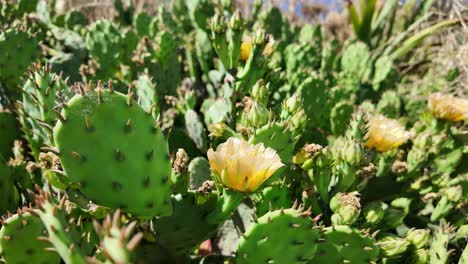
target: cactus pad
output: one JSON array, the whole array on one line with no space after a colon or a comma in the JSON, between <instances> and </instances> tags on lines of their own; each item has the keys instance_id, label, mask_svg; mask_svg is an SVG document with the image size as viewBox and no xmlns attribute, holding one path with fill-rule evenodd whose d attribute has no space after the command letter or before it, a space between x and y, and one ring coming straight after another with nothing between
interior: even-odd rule
<instances>
[{"instance_id":1,"label":"cactus pad","mask_svg":"<svg viewBox=\"0 0 468 264\"><path fill-rule=\"evenodd\" d=\"M284 210L279 210L270 212L259 218L258 221L251 226L240 241L236 260L238 264L249 263L305 263L313 258L316 251L319 237L319 233L318 229L314 229L315 224L311 218L309 218L309 213L294 209L288 209Z\"/></svg>"},{"instance_id":2,"label":"cactus pad","mask_svg":"<svg viewBox=\"0 0 468 264\"><path fill-rule=\"evenodd\" d=\"M12 91L17 91L17 87L20 83L20 78L26 71L30 64L40 56L41 52L38 41L37 39L31 37L27 32L19 31L15 29L9 29L0 34L0 50L2 51L2 55L0 58L0 81L6 85L6 88Z\"/></svg>"},{"instance_id":3,"label":"cactus pad","mask_svg":"<svg viewBox=\"0 0 468 264\"><path fill-rule=\"evenodd\" d=\"M121 208L127 212L142 217L151 217L171 214L170 194L171 190L169 177L171 166L169 160L167 142L159 129L155 127L155 122L154 118L133 101L131 97L115 92L98 88L98 91L92 91L85 95L77 94L68 102L68 106L62 110L63 119L54 127L54 136L56 144L60 152L60 157L64 170L71 181L79 184L80 191L97 204L113 208Z\"/></svg>"},{"instance_id":4,"label":"cactus pad","mask_svg":"<svg viewBox=\"0 0 468 264\"><path fill-rule=\"evenodd\" d=\"M2 229L0 231L0 253L6 263L31 263L46 264L60 263L60 257L57 253L44 250L51 246L47 241L39 241L37 238L45 235L46 229L39 217L32 215L34 214L20 212L19 214L15 214L4 221Z\"/></svg>"},{"instance_id":5,"label":"cactus pad","mask_svg":"<svg viewBox=\"0 0 468 264\"><path fill-rule=\"evenodd\" d=\"M317 264L325 263L330 264L347 263L366 263L366 264L375 262L379 254L379 250L372 238L364 235L360 231L348 226L338 225L324 229L324 241L320 243L315 258L309 263L319 263Z\"/></svg>"},{"instance_id":6,"label":"cactus pad","mask_svg":"<svg viewBox=\"0 0 468 264\"><path fill-rule=\"evenodd\" d=\"M0 111L0 156L3 155L3 157L7 159L11 156L12 152L11 150L13 146L13 141L18 138L20 133L18 129L15 116L13 113L6 111Z\"/></svg>"}]
</instances>

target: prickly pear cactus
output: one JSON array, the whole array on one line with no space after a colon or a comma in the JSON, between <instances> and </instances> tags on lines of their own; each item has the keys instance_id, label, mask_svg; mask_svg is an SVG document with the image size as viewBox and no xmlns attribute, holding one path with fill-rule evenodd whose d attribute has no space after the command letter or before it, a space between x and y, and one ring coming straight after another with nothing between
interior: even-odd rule
<instances>
[{"instance_id":1,"label":"prickly pear cactus","mask_svg":"<svg viewBox=\"0 0 468 264\"><path fill-rule=\"evenodd\" d=\"M188 193L183 195L176 195L172 197L172 205L175 212L170 216L154 219L154 224L155 228L153 232L158 245L174 257L182 256L196 245L206 239L216 231L218 224L207 224L207 215L214 210L216 205L216 201L213 196L209 197L204 203L198 203L196 196L192 193Z\"/></svg>"},{"instance_id":2,"label":"prickly pear cactus","mask_svg":"<svg viewBox=\"0 0 468 264\"><path fill-rule=\"evenodd\" d=\"M15 139L19 138L20 132L19 133L15 115L11 112L7 111L0 111L0 155L7 159L12 155L13 143Z\"/></svg>"},{"instance_id":3,"label":"prickly pear cactus","mask_svg":"<svg viewBox=\"0 0 468 264\"><path fill-rule=\"evenodd\" d=\"M110 90L98 90L76 95L67 103L67 107L62 110L61 119L54 128L54 138L64 170L71 182L78 184L80 191L97 204L114 208L120 208L129 213L142 217L171 214L172 208L170 201L170 166L167 143L159 128L155 127L155 122L154 118L133 101L132 94L126 95ZM99 167L99 171L94 170Z\"/></svg>"},{"instance_id":4,"label":"prickly pear cactus","mask_svg":"<svg viewBox=\"0 0 468 264\"><path fill-rule=\"evenodd\" d=\"M351 227L343 225L338 225L324 229L323 237L318 247L316 255L310 263L371 263L376 261L379 255L379 249L375 244L374 239L364 234L360 231Z\"/></svg>"},{"instance_id":5,"label":"prickly pear cactus","mask_svg":"<svg viewBox=\"0 0 468 264\"><path fill-rule=\"evenodd\" d=\"M45 227L40 218L36 216L37 212L34 213L26 212L19 210L17 214L12 215L7 218L2 220L2 227L0 230L0 254L5 262L6 263L52 263L50 264L60 263L61 257L55 252L46 250L51 246L49 242L39 238L44 238L47 232Z\"/></svg>"},{"instance_id":6,"label":"prickly pear cactus","mask_svg":"<svg viewBox=\"0 0 468 264\"><path fill-rule=\"evenodd\" d=\"M2 155L0 155L0 212L1 214L5 213L7 210L12 211L18 206L18 194L15 186L13 182L13 176L10 168L6 165L6 161L4 159Z\"/></svg>"},{"instance_id":7,"label":"prickly pear cactus","mask_svg":"<svg viewBox=\"0 0 468 264\"><path fill-rule=\"evenodd\" d=\"M237 252L236 262L239 263L303 263L312 259L317 249L319 243L319 230L314 228L315 223L310 217L310 212L305 212L295 209L283 209L272 211L257 219L256 223L251 226L240 240Z\"/></svg>"},{"instance_id":8,"label":"prickly pear cactus","mask_svg":"<svg viewBox=\"0 0 468 264\"><path fill-rule=\"evenodd\" d=\"M10 28L0 34L0 51L1 49L3 54L0 60L0 82L3 83L8 90L15 93L19 92L18 87L21 83L20 79L28 68L30 63L34 62L41 54L39 43L37 39L32 37L28 32L18 30L14 28Z\"/></svg>"}]
</instances>

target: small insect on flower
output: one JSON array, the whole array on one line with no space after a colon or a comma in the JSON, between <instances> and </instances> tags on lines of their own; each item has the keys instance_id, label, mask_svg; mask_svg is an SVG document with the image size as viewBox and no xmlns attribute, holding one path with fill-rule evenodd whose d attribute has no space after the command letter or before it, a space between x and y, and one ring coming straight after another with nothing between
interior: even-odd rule
<instances>
[{"instance_id":1,"label":"small insect on flower","mask_svg":"<svg viewBox=\"0 0 468 264\"><path fill-rule=\"evenodd\" d=\"M381 115L378 115L371 118L368 123L368 131L366 135L366 140L365 144L369 149L376 148L380 152L385 152L396 148L403 144L410 137L410 133L406 131L402 125L396 120L387 118Z\"/></svg>"},{"instance_id":2,"label":"small insect on flower","mask_svg":"<svg viewBox=\"0 0 468 264\"><path fill-rule=\"evenodd\" d=\"M433 115L437 118L443 119L449 121L456 122L466 120L468 119L468 99L457 98L450 95L446 95L439 93L434 93L429 96L428 101L428 106Z\"/></svg>"},{"instance_id":3,"label":"small insect on flower","mask_svg":"<svg viewBox=\"0 0 468 264\"><path fill-rule=\"evenodd\" d=\"M262 143L256 144L251 144L244 140L230 137L226 142L219 145L216 150L210 149L207 153L211 168L219 181L225 186L240 192L252 192L258 189L262 183L272 176L275 171L284 165L281 161L279 156L275 150L271 148L265 148Z\"/></svg>"}]
</instances>

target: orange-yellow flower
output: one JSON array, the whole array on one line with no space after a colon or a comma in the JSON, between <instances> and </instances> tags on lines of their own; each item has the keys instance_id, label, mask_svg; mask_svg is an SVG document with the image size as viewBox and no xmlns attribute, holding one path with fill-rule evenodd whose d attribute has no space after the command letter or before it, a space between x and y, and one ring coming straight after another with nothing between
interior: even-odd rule
<instances>
[{"instance_id":1,"label":"orange-yellow flower","mask_svg":"<svg viewBox=\"0 0 468 264\"><path fill-rule=\"evenodd\" d=\"M251 144L244 140L230 137L226 142L219 145L216 150L210 149L207 153L211 168L219 181L225 186L240 192L252 192L258 189L262 183L272 176L275 171L284 165L281 161L279 156L275 150L271 148L265 148L262 143L256 144Z\"/></svg>"},{"instance_id":2,"label":"orange-yellow flower","mask_svg":"<svg viewBox=\"0 0 468 264\"><path fill-rule=\"evenodd\" d=\"M369 148L376 148L380 152L385 152L396 148L403 144L409 137L409 132L405 131L405 128L396 120L387 118L381 115L378 115L371 118L368 123L368 131L366 135L366 140L365 145Z\"/></svg>"},{"instance_id":3,"label":"orange-yellow flower","mask_svg":"<svg viewBox=\"0 0 468 264\"><path fill-rule=\"evenodd\" d=\"M456 122L466 120L468 119L468 99L457 98L450 95L446 95L439 93L434 93L429 96L428 103L429 108L433 115L438 118L450 121Z\"/></svg>"},{"instance_id":4,"label":"orange-yellow flower","mask_svg":"<svg viewBox=\"0 0 468 264\"><path fill-rule=\"evenodd\" d=\"M252 43L252 38L248 36L245 36L241 45L240 52L240 57L242 61L247 61L250 55L250 53L252 49L253 44ZM271 40L265 45L263 52L263 54L268 56L269 55L273 52L273 46L274 42L275 41Z\"/></svg>"}]
</instances>

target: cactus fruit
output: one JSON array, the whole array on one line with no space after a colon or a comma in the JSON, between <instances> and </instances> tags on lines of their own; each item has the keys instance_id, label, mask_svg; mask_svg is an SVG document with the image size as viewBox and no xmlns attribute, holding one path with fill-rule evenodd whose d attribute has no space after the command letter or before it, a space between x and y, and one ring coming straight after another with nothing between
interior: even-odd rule
<instances>
[{"instance_id":1,"label":"cactus fruit","mask_svg":"<svg viewBox=\"0 0 468 264\"><path fill-rule=\"evenodd\" d=\"M314 228L315 223L310 217L310 212L292 208L290 209L283 209L270 212L257 219L255 223L251 225L239 242L236 260L237 263L266 263L270 262L279 263L303 263L312 259L317 249L317 245L320 243L319 238L319 230Z\"/></svg>"},{"instance_id":2,"label":"cactus fruit","mask_svg":"<svg viewBox=\"0 0 468 264\"><path fill-rule=\"evenodd\" d=\"M79 94L74 96L62 111L60 120L54 128L54 138L64 170L71 182L78 184L80 190L95 203L113 208L118 208L141 217L150 217L158 215L167 215L171 213L170 194L170 166L167 143L159 128L155 127L155 121L153 117L142 109L132 98L133 91L127 96L111 90L103 90L99 86L96 91L91 91L87 94ZM99 172L95 171L96 165L100 168ZM100 175L97 179L96 172Z\"/></svg>"},{"instance_id":3,"label":"cactus fruit","mask_svg":"<svg viewBox=\"0 0 468 264\"><path fill-rule=\"evenodd\" d=\"M26 212L20 209L19 209L17 214L12 215L7 218L2 220L2 227L0 230L0 254L5 262L6 263L52 263L50 264L60 263L60 257L56 252L47 250L51 245L46 241L42 239L46 234L46 229L40 218L34 213Z\"/></svg>"},{"instance_id":4,"label":"cactus fruit","mask_svg":"<svg viewBox=\"0 0 468 264\"><path fill-rule=\"evenodd\" d=\"M376 246L373 238L364 234L360 231L351 227L343 225L335 225L335 226L323 229L323 238L320 242L315 257L309 262L311 263L368 263L375 262L379 254L379 248Z\"/></svg>"}]
</instances>

